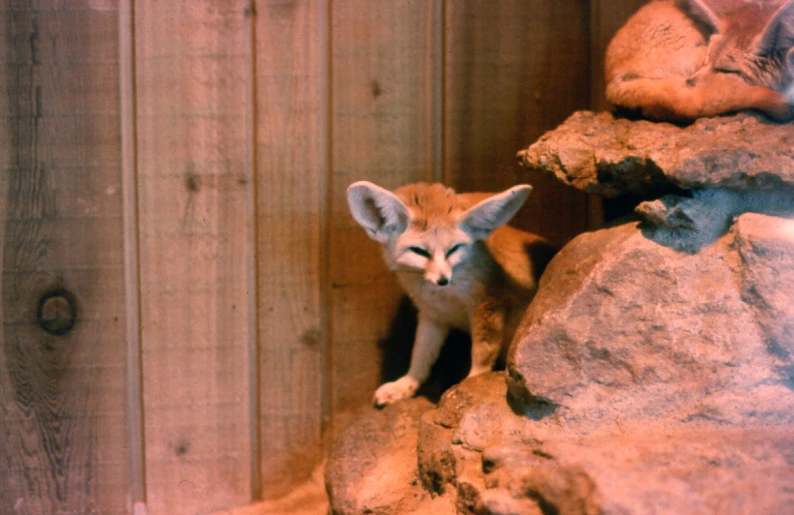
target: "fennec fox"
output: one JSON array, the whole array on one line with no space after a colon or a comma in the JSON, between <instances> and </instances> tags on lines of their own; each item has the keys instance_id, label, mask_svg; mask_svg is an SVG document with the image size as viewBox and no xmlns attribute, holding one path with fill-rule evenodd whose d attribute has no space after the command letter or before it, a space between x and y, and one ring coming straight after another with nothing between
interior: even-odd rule
<instances>
[{"instance_id":1,"label":"fennec fox","mask_svg":"<svg viewBox=\"0 0 794 515\"><path fill-rule=\"evenodd\" d=\"M387 267L396 272L399 281L418 309L418 325L409 369L406 375L395 381L383 384L375 391L374 402L379 406L412 396L428 376L451 328L469 332L472 337L472 364L470 377L491 370L502 350L509 344L519 321L536 290L537 275L552 253L551 248L542 238L504 225L514 216L531 192L531 185L519 185L498 194L458 194L442 185L422 183L407 185L392 192L364 180L351 184L346 193L352 216L367 232L371 238L381 243Z\"/></svg>"},{"instance_id":2,"label":"fennec fox","mask_svg":"<svg viewBox=\"0 0 794 515\"><path fill-rule=\"evenodd\" d=\"M646 5L636 12L618 32L608 46L606 56L606 98L615 106L637 112L648 118L671 121L686 121L749 109L759 110L771 117L783 121L794 117L792 78L794 71L794 0L656 0Z\"/></svg>"}]
</instances>

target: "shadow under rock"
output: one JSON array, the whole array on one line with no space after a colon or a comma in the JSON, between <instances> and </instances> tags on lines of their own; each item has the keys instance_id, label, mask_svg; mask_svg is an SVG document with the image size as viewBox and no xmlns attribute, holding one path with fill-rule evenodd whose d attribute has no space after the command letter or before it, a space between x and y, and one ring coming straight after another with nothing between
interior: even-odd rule
<instances>
[{"instance_id":1,"label":"shadow under rock","mask_svg":"<svg viewBox=\"0 0 794 515\"><path fill-rule=\"evenodd\" d=\"M528 392L522 384L523 380L522 376L514 370L512 373L507 376L507 390L505 395L505 399L508 406L514 414L528 418L534 421L539 421L556 412L560 405L541 397L535 396Z\"/></svg>"}]
</instances>

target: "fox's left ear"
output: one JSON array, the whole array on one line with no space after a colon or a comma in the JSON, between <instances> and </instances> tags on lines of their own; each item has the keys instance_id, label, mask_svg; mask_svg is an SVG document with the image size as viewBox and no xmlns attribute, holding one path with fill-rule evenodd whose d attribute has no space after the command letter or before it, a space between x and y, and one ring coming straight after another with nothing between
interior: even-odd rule
<instances>
[{"instance_id":1,"label":"fox's left ear","mask_svg":"<svg viewBox=\"0 0 794 515\"><path fill-rule=\"evenodd\" d=\"M519 185L484 200L467 210L461 217L460 228L472 236L476 240L486 239L494 230L508 222L522 206L532 191L532 187L528 185Z\"/></svg>"},{"instance_id":2,"label":"fox's left ear","mask_svg":"<svg viewBox=\"0 0 794 515\"><path fill-rule=\"evenodd\" d=\"M786 60L790 70L794 60L792 59L791 50L794 45L794 0L788 0L777 10L758 37L755 43L755 53L758 55L768 55L780 52L784 54L788 53Z\"/></svg>"}]
</instances>

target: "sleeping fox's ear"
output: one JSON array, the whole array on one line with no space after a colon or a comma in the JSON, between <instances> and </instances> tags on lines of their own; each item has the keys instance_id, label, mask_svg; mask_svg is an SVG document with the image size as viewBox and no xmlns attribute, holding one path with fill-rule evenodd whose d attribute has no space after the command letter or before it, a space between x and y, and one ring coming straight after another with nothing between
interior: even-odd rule
<instances>
[{"instance_id":1,"label":"sleeping fox's ear","mask_svg":"<svg viewBox=\"0 0 794 515\"><path fill-rule=\"evenodd\" d=\"M410 219L408 209L400 199L390 191L367 181L359 181L350 185L347 190L347 200L352 216L367 232L372 239L385 244L394 233L402 233L407 227Z\"/></svg>"},{"instance_id":2,"label":"sleeping fox's ear","mask_svg":"<svg viewBox=\"0 0 794 515\"><path fill-rule=\"evenodd\" d=\"M460 228L474 239L479 240L487 238L494 230L508 222L522 206L532 191L532 187L528 185L519 185L505 191L480 202L463 213L460 224Z\"/></svg>"},{"instance_id":3,"label":"sleeping fox's ear","mask_svg":"<svg viewBox=\"0 0 794 515\"><path fill-rule=\"evenodd\" d=\"M755 42L755 53L758 55L771 55L779 53L786 55L787 65L791 68L792 59L791 56L791 51L794 46L794 0L788 0L774 14Z\"/></svg>"}]
</instances>

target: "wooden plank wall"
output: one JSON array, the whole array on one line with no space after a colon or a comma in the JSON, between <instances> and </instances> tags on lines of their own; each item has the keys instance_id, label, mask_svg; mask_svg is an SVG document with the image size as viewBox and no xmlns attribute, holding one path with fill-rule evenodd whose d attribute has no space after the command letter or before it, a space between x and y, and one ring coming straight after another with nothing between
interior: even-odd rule
<instances>
[{"instance_id":1,"label":"wooden plank wall","mask_svg":"<svg viewBox=\"0 0 794 515\"><path fill-rule=\"evenodd\" d=\"M494 3L471 0L446 0L446 73L445 116L446 136L444 181L461 191L497 191L525 181L533 185L533 193L517 218L516 225L549 238L554 244L561 245L575 235L587 229L587 200L585 196L546 177L529 173L516 165L515 154L547 131L555 127L574 111L588 107L590 82L589 51L589 12L587 0L556 2L545 0L504 0Z\"/></svg>"},{"instance_id":2,"label":"wooden plank wall","mask_svg":"<svg viewBox=\"0 0 794 515\"><path fill-rule=\"evenodd\" d=\"M246 162L246 113L251 107L245 91L251 70L244 12L248 5L244 0L214 2L138 0L135 4L135 84L140 266L142 399L146 497L149 513L195 513L248 502L251 488L249 402L246 250L248 245L246 197L252 181Z\"/></svg>"},{"instance_id":3,"label":"wooden plank wall","mask_svg":"<svg viewBox=\"0 0 794 515\"><path fill-rule=\"evenodd\" d=\"M380 246L369 239L349 214L345 193L347 185L364 178L390 189L412 182L433 180L433 140L432 95L432 44L433 2L396 2L392 0L376 0L367 2L335 2L332 9L331 105L331 150L333 169L330 185L330 294L332 386L332 404L336 430L343 428L369 399L380 381L380 341L385 338L400 299L399 287L382 263Z\"/></svg>"},{"instance_id":4,"label":"wooden plank wall","mask_svg":"<svg viewBox=\"0 0 794 515\"><path fill-rule=\"evenodd\" d=\"M0 317L0 513L208 513L283 494L312 473L332 438L367 405L382 376L384 345L400 302L400 290L382 264L379 249L348 215L344 189L361 178L392 188L413 181L443 181L461 190L496 190L527 181L536 187L517 223L561 244L593 223L589 199L517 167L514 154L578 109L601 105L599 56L611 35L639 2L625 0L617 10L601 1L505 0L495 3L461 0L334 2L330 0L171 0L9 0L0 7L0 141L4 142L0 180ZM73 305L77 323L69 329Z\"/></svg>"},{"instance_id":5,"label":"wooden plank wall","mask_svg":"<svg viewBox=\"0 0 794 515\"><path fill-rule=\"evenodd\" d=\"M0 5L0 61L3 65L0 92L0 131L2 170L0 181L0 239L2 262L0 309L2 320L0 363L0 513L126 513L130 480L126 405L125 322L121 197L118 14L112 2L90 8L83 2L50 2L34 0L11 0Z\"/></svg>"},{"instance_id":6,"label":"wooden plank wall","mask_svg":"<svg viewBox=\"0 0 794 515\"><path fill-rule=\"evenodd\" d=\"M591 109L598 110L603 110L608 107L605 97L604 68L604 58L607 46L615 33L631 15L650 0L591 0L591 31L592 37L591 54L592 72Z\"/></svg>"},{"instance_id":7,"label":"wooden plank wall","mask_svg":"<svg viewBox=\"0 0 794 515\"><path fill-rule=\"evenodd\" d=\"M327 341L326 318L322 311L326 295L322 259L327 254L322 230L327 230L326 197L329 170L328 143L328 0L289 2L275 1L257 2L255 27L256 111L256 239L258 306L257 322L259 377L258 385L259 401L258 433L261 439L261 454L258 467L262 491L267 498L284 494L296 483L306 479L320 460L323 424L327 420L326 381L330 378L326 366Z\"/></svg>"}]
</instances>

